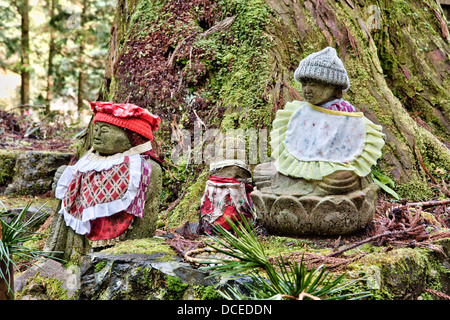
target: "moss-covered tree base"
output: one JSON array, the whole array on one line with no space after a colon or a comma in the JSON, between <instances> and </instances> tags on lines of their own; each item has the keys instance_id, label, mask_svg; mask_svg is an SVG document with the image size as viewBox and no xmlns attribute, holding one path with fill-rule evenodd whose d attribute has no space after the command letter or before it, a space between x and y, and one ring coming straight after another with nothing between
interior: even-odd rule
<instances>
[{"instance_id":1,"label":"moss-covered tree base","mask_svg":"<svg viewBox=\"0 0 450 320\"><path fill-rule=\"evenodd\" d=\"M169 208L164 217L164 223L169 226L191 220L199 204L199 189L206 174L209 164L206 158L198 159L192 150L203 151L214 142L214 137L205 137L194 142L194 125L200 123L201 130L216 129L219 134L231 129L254 130L264 129L269 132L277 110L284 108L286 102L302 98L299 84L294 81L293 74L300 60L309 54L330 45L336 48L348 71L351 87L344 97L361 110L369 119L383 126L386 142L378 168L395 181L397 194L408 200L428 200L437 194L429 187L429 183L448 181L450 169L449 132L449 99L450 51L448 29L443 11L434 0L398 0L381 3L377 1L315 0L310 1L262 0L238 0L216 1L202 0L178 1L120 0L117 4L105 74L98 99L134 103L149 109L162 118L161 128L156 134L154 149L165 157L162 205L162 212ZM271 150L258 154L258 163L266 162ZM171 153L181 149L177 162Z\"/></svg>"}]
</instances>

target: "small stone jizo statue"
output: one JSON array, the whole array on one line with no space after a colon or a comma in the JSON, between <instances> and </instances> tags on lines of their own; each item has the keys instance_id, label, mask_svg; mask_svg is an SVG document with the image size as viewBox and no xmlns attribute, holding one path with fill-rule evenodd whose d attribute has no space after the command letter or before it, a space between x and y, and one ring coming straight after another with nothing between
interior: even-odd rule
<instances>
[{"instance_id":1,"label":"small stone jizo statue","mask_svg":"<svg viewBox=\"0 0 450 320\"><path fill-rule=\"evenodd\" d=\"M253 189L251 183L251 174L245 160L245 144L244 140L233 137L227 137L221 141L218 154L210 164L210 176L206 184L205 190L201 202L199 220L198 233L202 233L213 234L215 226L220 226L229 231L233 231L226 219L236 222L245 219L249 222L254 221L254 210L250 194Z\"/></svg>"}]
</instances>

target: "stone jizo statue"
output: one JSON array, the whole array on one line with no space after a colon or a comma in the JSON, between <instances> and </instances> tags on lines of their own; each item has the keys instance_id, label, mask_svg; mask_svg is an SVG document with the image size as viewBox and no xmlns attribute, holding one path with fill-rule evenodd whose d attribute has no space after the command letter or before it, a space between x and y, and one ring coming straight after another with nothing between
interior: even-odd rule
<instances>
[{"instance_id":1,"label":"stone jizo statue","mask_svg":"<svg viewBox=\"0 0 450 320\"><path fill-rule=\"evenodd\" d=\"M245 144L244 140L233 137L227 137L221 141L218 153L210 165L210 176L207 182L201 202L199 221L197 232L210 234L214 233L214 226L221 225L225 230L232 231L225 217L234 221L241 221L241 216L249 222L254 220L254 210L250 194L253 189L251 183L251 173L246 163L245 154Z\"/></svg>"},{"instance_id":2,"label":"stone jizo statue","mask_svg":"<svg viewBox=\"0 0 450 320\"><path fill-rule=\"evenodd\" d=\"M275 162L256 166L253 177L257 183L257 190L253 191L252 197L258 219L266 228L275 233L297 235L341 235L350 234L362 229L372 220L376 205L378 186L371 181L371 168L381 155L381 150L384 144L384 136L380 126L374 124L350 103L342 99L344 93L351 85L342 61L337 56L335 49L328 47L323 50L312 54L301 61L293 77L302 84L302 92L306 101L295 101L287 103L284 109L277 112L271 135L272 154Z\"/></svg>"},{"instance_id":3,"label":"stone jizo statue","mask_svg":"<svg viewBox=\"0 0 450 320\"><path fill-rule=\"evenodd\" d=\"M53 220L47 243L47 250L62 251L65 259L71 259L77 254L82 255L97 247L103 248L124 239L142 238L154 236L162 186L162 178L159 160L152 149L153 131L158 130L160 118L137 106L130 104L118 104L107 102L93 102L90 106L94 112L92 148L74 165L60 168L55 176L55 196L61 200L60 207Z\"/></svg>"}]
</instances>

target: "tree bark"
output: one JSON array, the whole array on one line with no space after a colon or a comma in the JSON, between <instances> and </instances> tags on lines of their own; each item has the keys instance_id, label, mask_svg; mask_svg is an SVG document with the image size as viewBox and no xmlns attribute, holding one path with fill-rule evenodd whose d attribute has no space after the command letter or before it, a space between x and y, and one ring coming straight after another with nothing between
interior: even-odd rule
<instances>
[{"instance_id":1,"label":"tree bark","mask_svg":"<svg viewBox=\"0 0 450 320\"><path fill-rule=\"evenodd\" d=\"M18 10L21 16L21 81L20 100L22 106L30 104L30 66L29 55L30 51L29 30L29 0L19 0Z\"/></svg>"},{"instance_id":2,"label":"tree bark","mask_svg":"<svg viewBox=\"0 0 450 320\"><path fill-rule=\"evenodd\" d=\"M46 103L47 101L46 108L46 113L50 113L50 103L52 98L54 81L53 66L53 59L55 52L55 31L52 22L53 22L54 14L56 6L56 0L48 0L48 9L50 24L50 30L49 51L48 55L47 76L47 80Z\"/></svg>"},{"instance_id":3,"label":"tree bark","mask_svg":"<svg viewBox=\"0 0 450 320\"><path fill-rule=\"evenodd\" d=\"M383 126L387 141L378 167L394 179L403 196L421 200L430 195L427 188L428 176L424 167L441 182L441 177L434 171L439 168L445 172L444 177L450 172L450 123L449 114L450 60L449 33L444 14L438 3L432 0L399 0L387 1L365 0L264 0L251 0L246 7L236 0L226 4L205 0L184 1L182 6L175 0L166 0L162 10L146 0L138 0L131 3L119 0L117 4L109 57L106 64L106 80L101 89L99 99L113 99L117 102L130 102L146 107L164 119L159 134L165 146L170 146L170 125L180 109L187 120L183 127L188 128L196 118L203 119L207 126L225 128L231 124L236 128L264 128L269 131L277 110L284 108L285 102L301 99L299 87L292 76L301 59L328 46L335 47L348 72L352 86L344 96L374 122ZM248 60L248 71L238 69L239 56L232 56L231 46L244 46L248 41L258 53ZM210 36L219 22L235 14L236 19L231 26L214 34L219 40L217 47L203 48L200 43ZM217 88L218 79L227 71L231 77L239 72L236 82ZM251 84L259 81L265 73L269 75L259 90L250 91ZM240 97L247 91L254 95L254 99L241 99L227 96L227 91ZM156 12L164 12L167 31L161 25ZM189 72L189 66L197 66L197 79ZM171 13L183 21L182 27L171 19ZM264 18L257 9L268 8L269 14ZM271 45L259 47L263 36ZM197 98L189 104L185 98L193 95ZM224 61L229 64L225 68L215 67ZM244 82L245 71L253 81ZM202 97L209 95L214 97L213 102ZM215 61L209 65L203 62L208 59ZM258 62L264 66L254 71ZM423 165L418 161L421 156Z\"/></svg>"},{"instance_id":4,"label":"tree bark","mask_svg":"<svg viewBox=\"0 0 450 320\"><path fill-rule=\"evenodd\" d=\"M85 38L83 34L81 37L79 48L79 57L78 64L79 68L78 81L77 107L78 112L78 116L80 116L83 105L84 93L85 76L84 67L85 67L84 62ZM86 19L86 14L88 2L85 0L82 3L81 21L80 32L82 34L84 26Z\"/></svg>"},{"instance_id":5,"label":"tree bark","mask_svg":"<svg viewBox=\"0 0 450 320\"><path fill-rule=\"evenodd\" d=\"M426 179L426 173L418 163L419 153L426 159L426 165L450 169L448 142L450 130L449 111L450 92L444 88L449 88L450 64L448 57L450 52L447 24L441 22L444 16L440 7L433 1L330 1L324 0L296 1L266 0L267 4L274 10L269 31L276 43L272 48L272 64L276 66L280 79L290 83L294 69L300 60L309 53L327 45L335 47L344 63L351 79L351 88L344 97L364 112L366 116L383 127L387 142L383 152L383 158L380 162L380 167L392 176L398 184L408 183L413 179ZM286 90L282 90L283 101L290 101L293 97ZM424 36L424 25L428 30Z\"/></svg>"}]
</instances>

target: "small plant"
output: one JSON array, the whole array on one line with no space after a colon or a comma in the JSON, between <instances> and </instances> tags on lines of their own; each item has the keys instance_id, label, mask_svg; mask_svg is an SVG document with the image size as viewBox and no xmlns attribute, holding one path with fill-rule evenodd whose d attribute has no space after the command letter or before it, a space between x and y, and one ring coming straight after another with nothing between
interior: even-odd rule
<instances>
[{"instance_id":1,"label":"small plant","mask_svg":"<svg viewBox=\"0 0 450 320\"><path fill-rule=\"evenodd\" d=\"M393 180L387 176L381 173L382 172L373 167L372 172L372 177L375 183L379 185L382 189L384 191L395 198L395 199L399 200L399 195L391 188L395 188L395 184Z\"/></svg>"},{"instance_id":2,"label":"small plant","mask_svg":"<svg viewBox=\"0 0 450 320\"><path fill-rule=\"evenodd\" d=\"M367 292L352 294L339 294L353 282L344 283L345 274L335 277L323 267L307 269L303 261L291 263L285 260L281 256L276 259L276 266L272 265L266 255L262 246L249 223L243 218L243 223L239 222L235 223L227 219L235 235L229 232L220 226L215 227L220 238L215 236L210 236L217 245L207 243L207 245L229 257L225 258L212 258L207 262L214 265L201 268L212 271L211 276L236 276L240 274L248 274L252 279L253 284L245 284L246 288L250 293L248 297L235 288L228 287L226 292L219 292L225 299L296 299L300 300L307 299L313 299L317 300L324 299L330 300L345 299L356 299L366 297Z\"/></svg>"},{"instance_id":3,"label":"small plant","mask_svg":"<svg viewBox=\"0 0 450 320\"><path fill-rule=\"evenodd\" d=\"M8 292L0 292L0 298L7 299L14 299L13 280L14 269L19 270L18 266L21 265L28 267L31 265L35 265L35 261L41 257L50 258L49 253L36 248L27 247L25 243L36 239L38 233L31 231L47 216L38 214L42 208L37 211L27 220L24 219L29 209L31 203L27 204L20 213L12 217L8 214L6 209L2 202L0 201L0 253L0 290L5 290ZM7 218L11 218L11 222L6 222Z\"/></svg>"}]
</instances>

